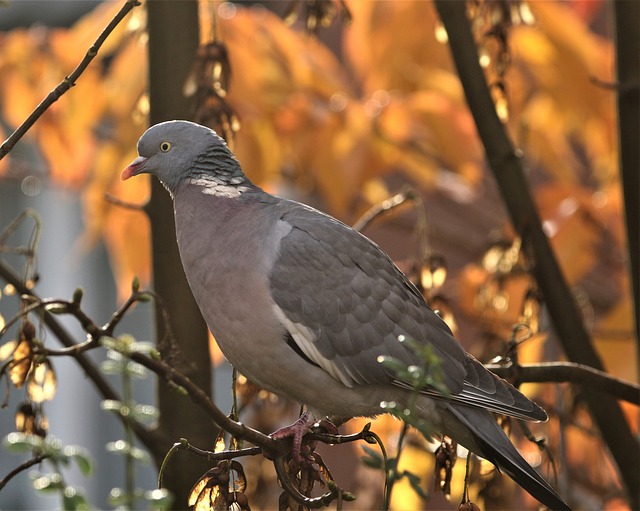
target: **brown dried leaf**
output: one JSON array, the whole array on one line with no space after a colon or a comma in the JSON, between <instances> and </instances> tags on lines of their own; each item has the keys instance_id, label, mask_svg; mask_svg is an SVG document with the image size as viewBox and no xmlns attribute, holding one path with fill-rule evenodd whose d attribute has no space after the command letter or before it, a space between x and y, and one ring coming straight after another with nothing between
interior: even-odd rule
<instances>
[{"instance_id":1,"label":"brown dried leaf","mask_svg":"<svg viewBox=\"0 0 640 511\"><path fill-rule=\"evenodd\" d=\"M25 402L20 405L16 411L15 418L16 429L18 432L45 437L48 430L48 421L42 412L41 407L36 407L32 402Z\"/></svg>"},{"instance_id":2,"label":"brown dried leaf","mask_svg":"<svg viewBox=\"0 0 640 511\"><path fill-rule=\"evenodd\" d=\"M50 400L54 397L57 390L57 379L53 368L48 359L46 361L33 365L27 379L27 384L26 388L28 397L35 403L39 403Z\"/></svg>"},{"instance_id":3,"label":"brown dried leaf","mask_svg":"<svg viewBox=\"0 0 640 511\"><path fill-rule=\"evenodd\" d=\"M32 343L22 337L13 354L13 361L10 367L9 373L11 381L17 388L21 388L27 379L31 365L33 356L32 351Z\"/></svg>"}]
</instances>

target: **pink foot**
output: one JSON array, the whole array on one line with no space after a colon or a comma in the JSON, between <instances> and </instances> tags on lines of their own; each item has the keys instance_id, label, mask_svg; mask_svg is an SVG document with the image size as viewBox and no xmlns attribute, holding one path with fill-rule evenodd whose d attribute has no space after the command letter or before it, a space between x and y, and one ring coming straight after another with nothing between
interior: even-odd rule
<instances>
[{"instance_id":1,"label":"pink foot","mask_svg":"<svg viewBox=\"0 0 640 511\"><path fill-rule=\"evenodd\" d=\"M292 437L293 450L292 451L293 457L296 462L302 462L303 458L301 453L303 436L307 432L312 421L309 412L304 412L293 424L284 427L277 430L269 436L276 439Z\"/></svg>"},{"instance_id":2,"label":"pink foot","mask_svg":"<svg viewBox=\"0 0 640 511\"><path fill-rule=\"evenodd\" d=\"M339 430L337 426L328 418L323 418L318 422L318 426L326 431L328 434L333 435L337 435L339 434Z\"/></svg>"}]
</instances>

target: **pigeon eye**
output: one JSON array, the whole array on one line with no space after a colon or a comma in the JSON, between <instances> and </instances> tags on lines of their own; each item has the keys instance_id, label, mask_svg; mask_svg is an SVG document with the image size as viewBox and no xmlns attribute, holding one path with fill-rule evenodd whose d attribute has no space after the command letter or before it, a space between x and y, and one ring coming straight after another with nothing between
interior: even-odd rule
<instances>
[{"instance_id":1,"label":"pigeon eye","mask_svg":"<svg viewBox=\"0 0 640 511\"><path fill-rule=\"evenodd\" d=\"M161 151L166 153L167 152L171 149L171 143L167 141L164 141L160 143L160 147L159 145Z\"/></svg>"}]
</instances>

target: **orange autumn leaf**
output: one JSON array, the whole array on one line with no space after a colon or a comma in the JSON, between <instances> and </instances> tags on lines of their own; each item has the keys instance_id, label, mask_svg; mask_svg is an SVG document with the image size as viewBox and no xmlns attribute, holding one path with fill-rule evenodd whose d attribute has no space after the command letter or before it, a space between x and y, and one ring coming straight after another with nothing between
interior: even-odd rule
<instances>
[{"instance_id":1,"label":"orange autumn leaf","mask_svg":"<svg viewBox=\"0 0 640 511\"><path fill-rule=\"evenodd\" d=\"M600 239L599 227L595 221L589 197L585 192L576 186L564 185L549 185L543 187L539 187L536 194L536 200L545 231L555 252L559 264L569 284L577 284L594 265L597 259L597 244Z\"/></svg>"},{"instance_id":2,"label":"orange autumn leaf","mask_svg":"<svg viewBox=\"0 0 640 511\"><path fill-rule=\"evenodd\" d=\"M67 74L79 63L95 40L101 27L105 27L121 7L120 2L103 2L78 20L68 29L55 29L51 31L51 37L49 41L49 50L63 68L68 69ZM100 52L101 56L108 55L116 49L128 29L126 22L118 25L102 45Z\"/></svg>"},{"instance_id":3,"label":"orange autumn leaf","mask_svg":"<svg viewBox=\"0 0 640 511\"><path fill-rule=\"evenodd\" d=\"M392 2L353 2L349 5L354 19L344 34L344 47L349 62L363 87L365 96L372 94L377 90L410 92L422 89L424 81L429 81L429 73L434 69L453 70L448 47L436 41L435 32L437 17L432 3L421 1L396 1Z\"/></svg>"},{"instance_id":4,"label":"orange autumn leaf","mask_svg":"<svg viewBox=\"0 0 640 511\"><path fill-rule=\"evenodd\" d=\"M517 87L515 110L521 113L511 123L512 131L522 143L528 155L542 162L546 169L566 180L574 180L583 164L578 161L575 149L576 143L588 156L594 176L604 183L617 175L615 113L615 94L596 82L613 83L613 48L611 42L593 34L572 10L557 2L531 2L530 6L537 23L534 27L521 27L514 31L511 41L514 65L510 74ZM522 137L517 135L524 125L526 129Z\"/></svg>"}]
</instances>

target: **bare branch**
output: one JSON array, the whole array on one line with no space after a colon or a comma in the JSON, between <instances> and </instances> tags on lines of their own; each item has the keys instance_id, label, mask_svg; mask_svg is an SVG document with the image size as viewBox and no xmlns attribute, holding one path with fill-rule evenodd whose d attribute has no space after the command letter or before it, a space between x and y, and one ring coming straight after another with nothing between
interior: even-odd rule
<instances>
[{"instance_id":1,"label":"bare branch","mask_svg":"<svg viewBox=\"0 0 640 511\"><path fill-rule=\"evenodd\" d=\"M204 391L187 377L163 361L157 360L138 352L123 354L132 360L144 366L158 375L169 383L183 388L195 404L199 405L216 425L238 438L242 438L260 447L269 453L278 454L282 453L281 443L258 431L230 419L218 408Z\"/></svg>"},{"instance_id":2,"label":"bare branch","mask_svg":"<svg viewBox=\"0 0 640 511\"><path fill-rule=\"evenodd\" d=\"M585 365L569 362L551 362L546 363L515 365L517 364L489 364L484 366L501 377L512 379L520 383L538 382L542 383L557 382L566 382L575 383L594 388L606 393L618 399L624 400L636 405L640 405L640 385L625 381Z\"/></svg>"},{"instance_id":3,"label":"bare branch","mask_svg":"<svg viewBox=\"0 0 640 511\"><path fill-rule=\"evenodd\" d=\"M407 188L399 193L373 206L362 215L352 226L355 230L360 231L364 230L371 222L379 216L392 210L401 205L407 201L421 201L420 197L415 192L412 188Z\"/></svg>"},{"instance_id":4,"label":"bare branch","mask_svg":"<svg viewBox=\"0 0 640 511\"><path fill-rule=\"evenodd\" d=\"M13 477L14 477L25 470L39 463L45 459L49 458L50 456L45 454L41 454L34 457L26 461L18 466L6 475L0 482L0 492L4 487Z\"/></svg>"},{"instance_id":5,"label":"bare branch","mask_svg":"<svg viewBox=\"0 0 640 511\"><path fill-rule=\"evenodd\" d=\"M52 314L44 309L43 318L44 323L60 342L64 346L72 352L68 353L73 356L89 379L93 382L98 391L104 399L120 401L120 397L93 362L80 350L74 347L78 345L73 337L58 321ZM158 452L160 435L139 423L121 415L117 415L123 423L130 425L141 442L152 452ZM0 278L13 285L20 294L31 297L34 303L43 301L39 296L25 286L21 279L8 267L0 260Z\"/></svg>"},{"instance_id":6,"label":"bare branch","mask_svg":"<svg viewBox=\"0 0 640 511\"><path fill-rule=\"evenodd\" d=\"M69 76L64 78L44 99L33 111L29 116L3 143L0 147L0 160L10 152L15 145L28 131L49 107L55 102L73 86L84 71L95 57L103 43L119 23L132 9L141 3L136 0L127 0L123 6L101 33L87 52L82 60Z\"/></svg>"},{"instance_id":7,"label":"bare branch","mask_svg":"<svg viewBox=\"0 0 640 511\"><path fill-rule=\"evenodd\" d=\"M110 203L116 206L121 207L128 210L144 212L145 208L145 204L137 204L122 200L118 197L108 193L105 193L104 196L105 201Z\"/></svg>"}]
</instances>

